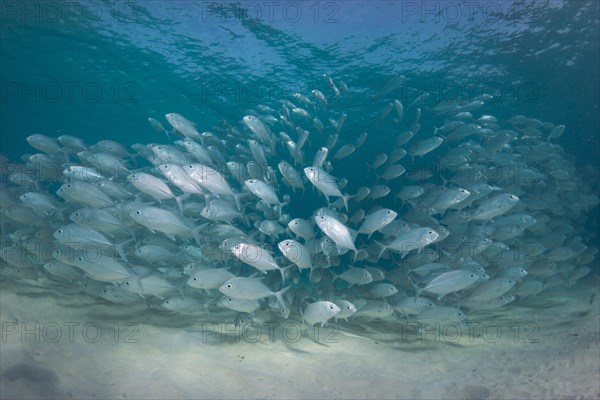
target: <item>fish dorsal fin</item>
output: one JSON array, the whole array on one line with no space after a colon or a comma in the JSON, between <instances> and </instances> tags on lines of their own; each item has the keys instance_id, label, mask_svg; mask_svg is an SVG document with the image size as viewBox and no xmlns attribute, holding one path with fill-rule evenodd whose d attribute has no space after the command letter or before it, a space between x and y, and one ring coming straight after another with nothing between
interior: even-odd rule
<instances>
[{"instance_id":1,"label":"fish dorsal fin","mask_svg":"<svg viewBox=\"0 0 600 400\"><path fill-rule=\"evenodd\" d=\"M258 276L261 274L265 274L261 271L257 271L249 276L248 278L259 280L263 280L264 278L264 276Z\"/></svg>"},{"instance_id":2,"label":"fish dorsal fin","mask_svg":"<svg viewBox=\"0 0 600 400\"><path fill-rule=\"evenodd\" d=\"M349 227L347 227L348 230L352 238L353 242L355 241L358 234L358 231Z\"/></svg>"}]
</instances>

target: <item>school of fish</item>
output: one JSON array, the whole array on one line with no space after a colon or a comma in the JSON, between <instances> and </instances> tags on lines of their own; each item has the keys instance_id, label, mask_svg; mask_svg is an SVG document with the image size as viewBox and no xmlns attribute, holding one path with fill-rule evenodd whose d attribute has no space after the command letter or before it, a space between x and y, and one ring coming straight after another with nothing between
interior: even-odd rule
<instances>
[{"instance_id":1,"label":"school of fish","mask_svg":"<svg viewBox=\"0 0 600 400\"><path fill-rule=\"evenodd\" d=\"M168 125L155 118L148 118L155 143L126 146L107 138L91 145L74 136L33 134L26 139L34 151L18 160L2 159L2 180L0 193L2 280L45 284L49 289L81 291L117 308L138 304L155 311L206 317L219 321L248 321L259 315L300 321L309 326L343 320L345 324L375 320L430 323L468 321L471 314L514 304L558 285L572 285L594 270L597 250L584 228L587 216L600 202L594 191L599 171L587 166L583 171L556 141L567 128L518 114L505 121L478 111L493 100L493 95L434 103L426 91L405 104L393 97L405 78L397 75L369 100L380 109L370 131L356 132L352 125L358 117L341 109L352 95L347 85L323 74L323 87L266 105L258 105L244 115L206 131L177 112L164 115ZM382 150L364 166L364 154L369 147ZM437 124L420 122L424 113Z\"/></svg>"}]
</instances>

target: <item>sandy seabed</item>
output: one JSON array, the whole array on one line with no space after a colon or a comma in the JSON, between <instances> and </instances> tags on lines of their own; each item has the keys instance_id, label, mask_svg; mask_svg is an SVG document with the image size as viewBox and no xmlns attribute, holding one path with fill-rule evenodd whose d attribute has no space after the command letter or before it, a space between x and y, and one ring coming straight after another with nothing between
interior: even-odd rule
<instances>
[{"instance_id":1,"label":"sandy seabed","mask_svg":"<svg viewBox=\"0 0 600 400\"><path fill-rule=\"evenodd\" d=\"M344 321L321 328L304 329L299 320L279 321L279 325L262 322L241 328L228 324L160 313L143 307L107 305L86 295L57 293L50 294L33 285L25 288L4 281L0 288L0 318L2 325L0 356L0 399L73 399L243 399L274 398L297 399L430 399L445 398L468 399L600 399L600 316L598 277L594 275L576 286L550 289L538 296L499 310L468 313L474 324L466 327L453 324L417 331L416 327L392 322L364 321L350 325Z\"/></svg>"}]
</instances>

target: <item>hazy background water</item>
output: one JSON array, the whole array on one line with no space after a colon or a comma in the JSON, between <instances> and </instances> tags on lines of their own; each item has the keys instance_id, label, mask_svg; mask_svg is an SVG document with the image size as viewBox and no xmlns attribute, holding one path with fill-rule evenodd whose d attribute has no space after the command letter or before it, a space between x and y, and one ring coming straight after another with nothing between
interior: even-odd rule
<instances>
[{"instance_id":1,"label":"hazy background water","mask_svg":"<svg viewBox=\"0 0 600 400\"><path fill-rule=\"evenodd\" d=\"M349 101L330 98L331 108L349 113L341 140L357 137L364 130L370 135L362 154L367 162L399 133L391 125L375 131L375 121L382 106L394 97L408 105L425 90L432 94L423 106L422 126L431 134L432 125L443 124L443 118L430 111L439 101L458 97L466 99L485 93L494 94L496 99L476 112L506 118L518 113L568 127L558 142L577 158L577 165L599 164L599 49L600 3L596 1L484 1L464 2L428 1L266 1L237 3L194 1L7 1L0 2L1 152L13 160L32 151L24 139L32 133L76 135L91 143L106 137L126 143L167 141L146 123L149 116L164 120L165 113L177 111L198 124L199 130L207 130L224 119L235 125L256 104L278 105L277 101L297 91L308 95L313 88L328 89L320 75L325 73L348 84L353 96ZM404 86L375 102L371 98L391 77L403 73L407 79ZM355 160L340 166L353 170L364 163Z\"/></svg>"}]
</instances>

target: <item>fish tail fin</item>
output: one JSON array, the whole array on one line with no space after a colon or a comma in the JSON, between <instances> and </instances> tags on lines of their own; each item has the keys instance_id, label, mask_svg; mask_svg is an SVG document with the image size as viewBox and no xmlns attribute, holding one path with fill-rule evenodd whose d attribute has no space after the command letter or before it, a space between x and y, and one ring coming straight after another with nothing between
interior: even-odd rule
<instances>
[{"instance_id":1,"label":"fish tail fin","mask_svg":"<svg viewBox=\"0 0 600 400\"><path fill-rule=\"evenodd\" d=\"M283 297L283 296L291 287L292 286L288 286L273 294L275 296L282 307L286 307L284 298Z\"/></svg>"},{"instance_id":2,"label":"fish tail fin","mask_svg":"<svg viewBox=\"0 0 600 400\"><path fill-rule=\"evenodd\" d=\"M439 174L439 175L441 178L443 182L444 186L447 186L449 180L443 175L445 174Z\"/></svg>"},{"instance_id":3,"label":"fish tail fin","mask_svg":"<svg viewBox=\"0 0 600 400\"><path fill-rule=\"evenodd\" d=\"M301 319L303 326L303 330L307 328L306 322L303 316L303 310L301 304L299 307L299 311L301 318Z\"/></svg>"},{"instance_id":4,"label":"fish tail fin","mask_svg":"<svg viewBox=\"0 0 600 400\"><path fill-rule=\"evenodd\" d=\"M285 285L285 274L288 268L289 270L290 266L286 266L288 267L282 267L278 268L281 274L282 280L282 285Z\"/></svg>"},{"instance_id":5,"label":"fish tail fin","mask_svg":"<svg viewBox=\"0 0 600 400\"><path fill-rule=\"evenodd\" d=\"M185 281L181 284L175 285L175 288L177 291L181 296L183 298L185 297L184 290L184 289L186 286L187 285Z\"/></svg>"},{"instance_id":6,"label":"fish tail fin","mask_svg":"<svg viewBox=\"0 0 600 400\"><path fill-rule=\"evenodd\" d=\"M348 200L354 197L354 195L353 195L346 194L342 196L342 197L344 204L344 206L347 213L348 211Z\"/></svg>"},{"instance_id":7,"label":"fish tail fin","mask_svg":"<svg viewBox=\"0 0 600 400\"><path fill-rule=\"evenodd\" d=\"M387 246L375 240L373 241L379 248L379 252L377 256L376 260L380 260L379 259L383 253L387 248Z\"/></svg>"},{"instance_id":8,"label":"fish tail fin","mask_svg":"<svg viewBox=\"0 0 600 400\"><path fill-rule=\"evenodd\" d=\"M59 219L61 221L65 221L65 217L63 211L65 210L61 208L57 208L49 214L46 216L51 216L51 217Z\"/></svg>"},{"instance_id":9,"label":"fish tail fin","mask_svg":"<svg viewBox=\"0 0 600 400\"><path fill-rule=\"evenodd\" d=\"M127 227L127 230L130 235L131 235L133 241L137 242L136 235L135 237L135 232L132 227Z\"/></svg>"},{"instance_id":10,"label":"fish tail fin","mask_svg":"<svg viewBox=\"0 0 600 400\"><path fill-rule=\"evenodd\" d=\"M333 275L333 279L331 281L332 284L337 278L338 280L339 276L340 275L335 274L330 268L329 273L330 271L331 275Z\"/></svg>"},{"instance_id":11,"label":"fish tail fin","mask_svg":"<svg viewBox=\"0 0 600 400\"><path fill-rule=\"evenodd\" d=\"M353 263L356 263L357 257L358 254L364 251L364 249L354 249L354 252Z\"/></svg>"},{"instance_id":12,"label":"fish tail fin","mask_svg":"<svg viewBox=\"0 0 600 400\"><path fill-rule=\"evenodd\" d=\"M174 198L176 202L181 213L183 214L183 200L184 200L190 195L188 194L182 194L184 195L177 196Z\"/></svg>"},{"instance_id":13,"label":"fish tail fin","mask_svg":"<svg viewBox=\"0 0 600 400\"><path fill-rule=\"evenodd\" d=\"M406 276L411 285L415 288L416 292L415 293L414 300L416 303L416 300L419 296L421 293L423 289L419 288L412 280L408 274Z\"/></svg>"},{"instance_id":14,"label":"fish tail fin","mask_svg":"<svg viewBox=\"0 0 600 400\"><path fill-rule=\"evenodd\" d=\"M116 248L119 255L123 261L127 263L128 261L127 256L124 250L125 245L135 240L133 239L129 239L116 244Z\"/></svg>"},{"instance_id":15,"label":"fish tail fin","mask_svg":"<svg viewBox=\"0 0 600 400\"><path fill-rule=\"evenodd\" d=\"M249 220L247 215L245 214L240 214L240 218L246 227L251 227L250 220ZM230 222L231 221L227 222L230 223Z\"/></svg>"},{"instance_id":16,"label":"fish tail fin","mask_svg":"<svg viewBox=\"0 0 600 400\"><path fill-rule=\"evenodd\" d=\"M241 212L241 204L240 197L242 194L243 193L238 193L233 195L236 204L237 210Z\"/></svg>"},{"instance_id":17,"label":"fish tail fin","mask_svg":"<svg viewBox=\"0 0 600 400\"><path fill-rule=\"evenodd\" d=\"M373 172L376 177L376 183L382 179L382 178L374 169L374 172Z\"/></svg>"},{"instance_id":18,"label":"fish tail fin","mask_svg":"<svg viewBox=\"0 0 600 400\"><path fill-rule=\"evenodd\" d=\"M398 210L399 211L403 209L408 205L409 205L408 200L401 200L401 205ZM398 199L397 196L396 199Z\"/></svg>"},{"instance_id":19,"label":"fish tail fin","mask_svg":"<svg viewBox=\"0 0 600 400\"><path fill-rule=\"evenodd\" d=\"M192 233L196 244L200 245L202 242L200 232L206 225L207 224L202 224L192 229Z\"/></svg>"},{"instance_id":20,"label":"fish tail fin","mask_svg":"<svg viewBox=\"0 0 600 400\"><path fill-rule=\"evenodd\" d=\"M142 299L147 300L145 296L144 297L144 292L143 285L139 276L140 275L135 275L133 278L137 287L138 291L136 292Z\"/></svg>"}]
</instances>

